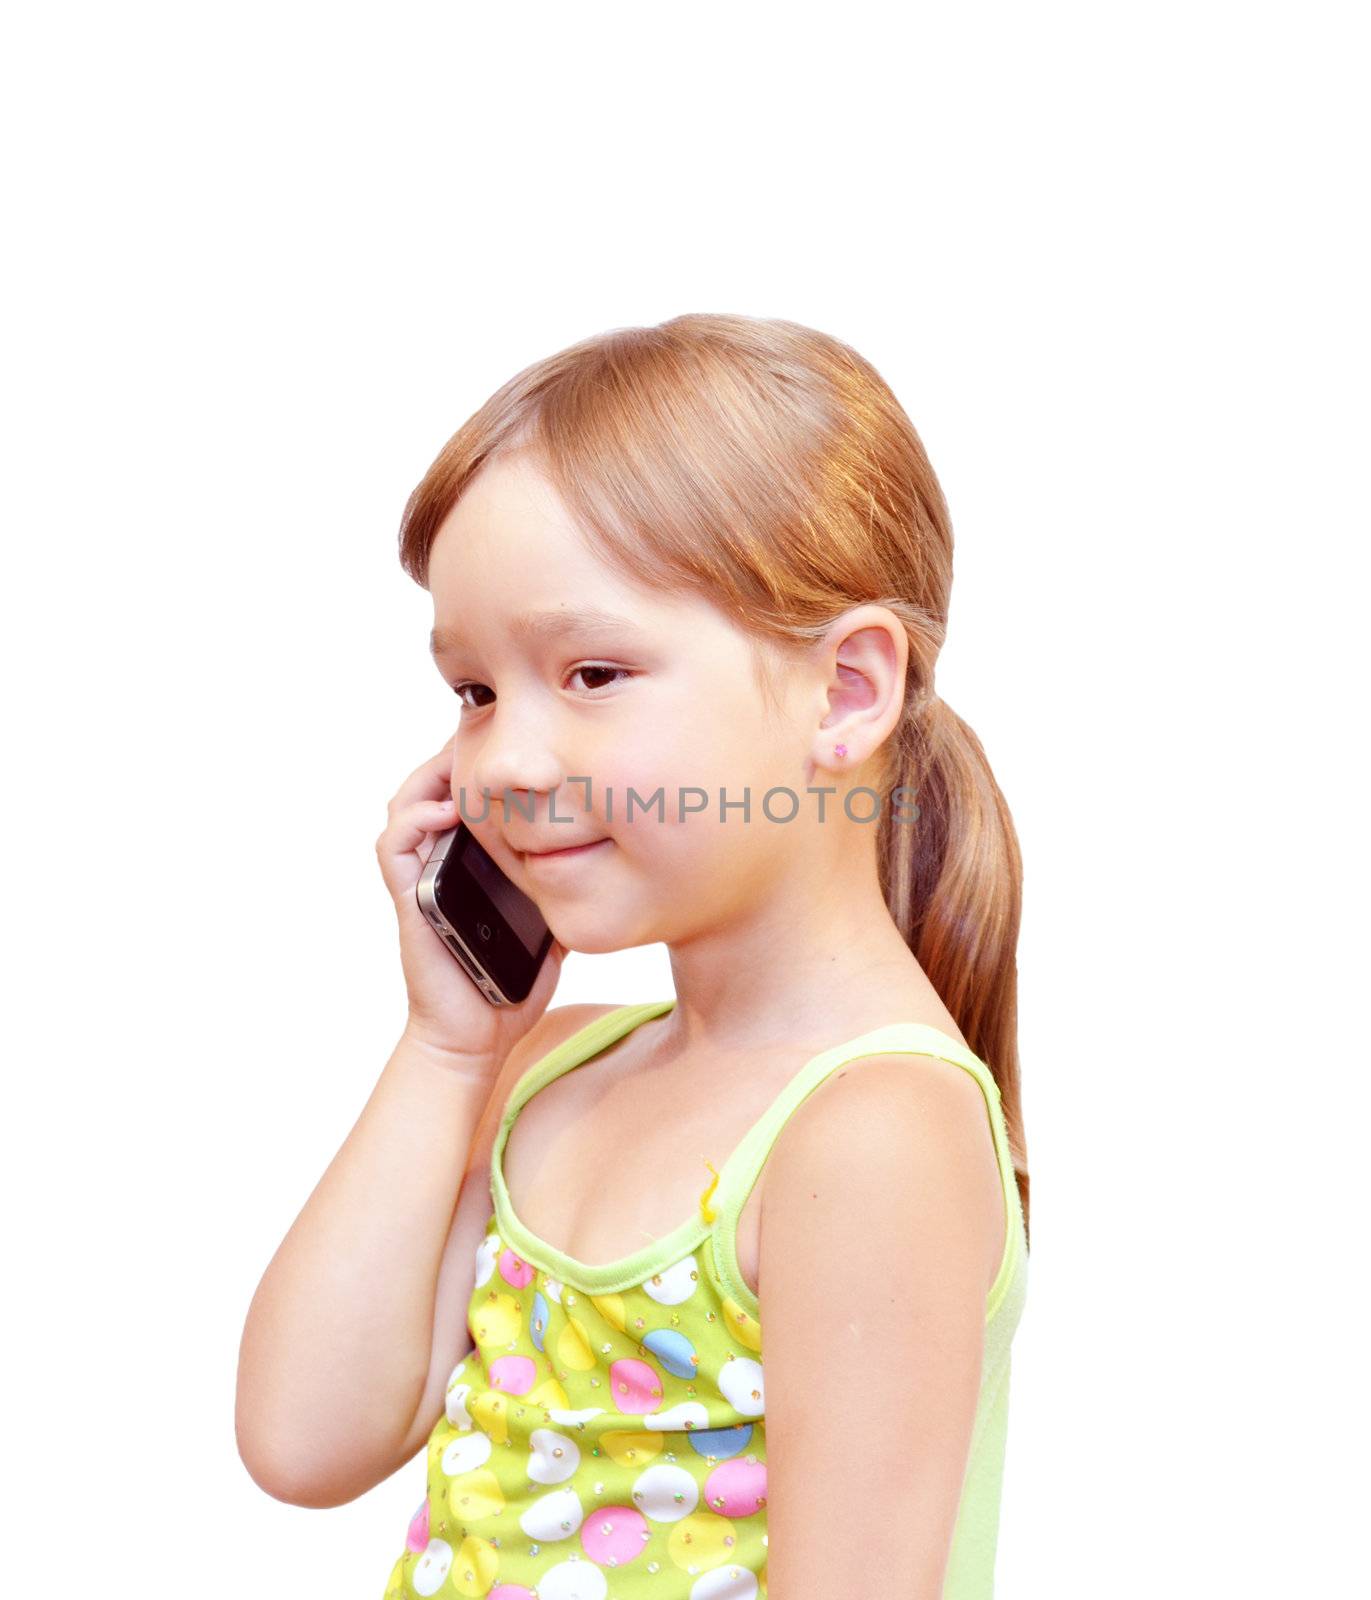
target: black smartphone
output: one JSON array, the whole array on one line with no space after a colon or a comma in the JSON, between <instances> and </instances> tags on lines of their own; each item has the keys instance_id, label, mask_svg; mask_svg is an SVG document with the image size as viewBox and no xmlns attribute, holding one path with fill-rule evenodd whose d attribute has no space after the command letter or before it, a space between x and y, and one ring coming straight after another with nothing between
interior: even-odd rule
<instances>
[{"instance_id":1,"label":"black smartphone","mask_svg":"<svg viewBox=\"0 0 1371 1600\"><path fill-rule=\"evenodd\" d=\"M457 961L491 1005L517 1004L527 997L554 938L535 902L512 882L462 821L456 827L439 835L415 889L419 908Z\"/></svg>"}]
</instances>

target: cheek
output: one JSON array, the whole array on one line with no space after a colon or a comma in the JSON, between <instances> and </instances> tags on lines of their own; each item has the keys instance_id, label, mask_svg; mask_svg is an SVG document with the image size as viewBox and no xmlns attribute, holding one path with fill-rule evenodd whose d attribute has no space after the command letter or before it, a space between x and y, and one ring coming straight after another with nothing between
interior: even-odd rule
<instances>
[{"instance_id":1,"label":"cheek","mask_svg":"<svg viewBox=\"0 0 1371 1600\"><path fill-rule=\"evenodd\" d=\"M628 822L630 789L633 793L631 826L635 834L659 835L662 848L669 850L687 845L682 833L709 827L711 818L717 817L719 790L724 789L730 799L741 792L736 777L726 777L731 768L715 749L696 750L673 742L652 751L640 751L640 760L617 763L612 780L615 824Z\"/></svg>"},{"instance_id":2,"label":"cheek","mask_svg":"<svg viewBox=\"0 0 1371 1600\"><path fill-rule=\"evenodd\" d=\"M708 790L716 807L721 789L729 802L749 797L753 809L759 806L769 787L788 786L797 792L803 780L803 765L795 760L793 752L782 744L778 731L759 722L755 712L741 709L733 715L721 715L707 730L690 741L679 743L665 754L663 765L682 775L681 781Z\"/></svg>"},{"instance_id":3,"label":"cheek","mask_svg":"<svg viewBox=\"0 0 1371 1600\"><path fill-rule=\"evenodd\" d=\"M584 754L580 773L591 777L591 810L603 820L607 815L607 797L612 794L613 815L609 826L617 829L625 824L630 788L635 796L632 823L635 833L644 826L666 832L668 848L672 832L700 826L718 815L720 790L730 802L749 794L755 811L768 787L787 785L798 792L803 785L803 770L777 729L760 717L756 704L730 696L717 684L713 693L694 692L660 696L649 715L617 729ZM687 804L698 805L701 797L692 790L703 790L708 798L708 811L692 813L677 821L684 791ZM568 803L583 806L586 784L567 785ZM642 805L660 789L662 793L662 821L658 823L656 808Z\"/></svg>"},{"instance_id":4,"label":"cheek","mask_svg":"<svg viewBox=\"0 0 1371 1600\"><path fill-rule=\"evenodd\" d=\"M767 790L787 786L799 793L802 783L792 775L769 779L759 772L746 764L747 751L736 751L725 743L694 752L668 745L639 766L624 763L613 770L613 830L635 856L661 880L680 875L683 885L701 886L740 873L759 851L785 844L777 829L763 827L762 802ZM791 804L772 800L772 814L788 815ZM630 786L635 796L631 819L627 807ZM743 798L750 801L750 818L744 818ZM660 806L652 798L661 790ZM721 815L721 792L726 806Z\"/></svg>"},{"instance_id":5,"label":"cheek","mask_svg":"<svg viewBox=\"0 0 1371 1600\"><path fill-rule=\"evenodd\" d=\"M670 806L676 785L692 781L688 775L695 765L689 745L670 718L662 717L649 726L625 730L598 750L591 770L596 787L592 797L594 809L603 815L607 791L612 791L615 820L624 817L630 787L644 799L661 787L665 806ZM635 815L642 810L635 800Z\"/></svg>"}]
</instances>

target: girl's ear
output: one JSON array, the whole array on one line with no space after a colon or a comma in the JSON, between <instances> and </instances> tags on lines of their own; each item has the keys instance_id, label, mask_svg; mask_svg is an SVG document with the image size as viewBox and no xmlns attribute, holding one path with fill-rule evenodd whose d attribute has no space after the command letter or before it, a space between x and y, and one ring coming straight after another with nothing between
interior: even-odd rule
<instances>
[{"instance_id":1,"label":"girl's ear","mask_svg":"<svg viewBox=\"0 0 1371 1600\"><path fill-rule=\"evenodd\" d=\"M822 647L828 667L828 712L815 732L812 756L817 766L833 771L855 770L878 750L897 725L903 712L905 679L908 661L908 639L903 622L885 606L863 605L847 611L830 626Z\"/></svg>"}]
</instances>

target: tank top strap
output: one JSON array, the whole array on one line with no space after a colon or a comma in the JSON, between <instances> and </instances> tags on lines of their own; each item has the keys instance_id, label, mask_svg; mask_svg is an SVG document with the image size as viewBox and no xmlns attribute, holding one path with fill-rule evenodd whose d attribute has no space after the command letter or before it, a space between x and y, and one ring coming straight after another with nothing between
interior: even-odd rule
<instances>
[{"instance_id":1,"label":"tank top strap","mask_svg":"<svg viewBox=\"0 0 1371 1600\"><path fill-rule=\"evenodd\" d=\"M497 1158L523 1105L552 1080L579 1066L643 1022L670 1009L676 1002L668 1000L630 1003L613 1008L593 1018L529 1065L519 1077L508 1097L497 1132Z\"/></svg>"},{"instance_id":2,"label":"tank top strap","mask_svg":"<svg viewBox=\"0 0 1371 1600\"><path fill-rule=\"evenodd\" d=\"M930 1024L901 1022L884 1025L820 1053L802 1066L728 1158L719 1173L711 1201L718 1228L724 1235L724 1259L732 1260L731 1246L739 1216L784 1125L803 1101L837 1069L857 1059L879 1054L898 1053L932 1056L963 1067L977 1079L985 1094L1002 1169L1010 1157L1002 1136L1003 1125L1000 1110L1000 1090L988 1066L969 1049Z\"/></svg>"}]
</instances>

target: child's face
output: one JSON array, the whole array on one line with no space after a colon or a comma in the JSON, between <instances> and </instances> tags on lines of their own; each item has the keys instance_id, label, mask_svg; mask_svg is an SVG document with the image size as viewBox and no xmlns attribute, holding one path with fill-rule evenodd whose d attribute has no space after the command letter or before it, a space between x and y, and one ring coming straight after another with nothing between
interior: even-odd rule
<instances>
[{"instance_id":1,"label":"child's face","mask_svg":"<svg viewBox=\"0 0 1371 1600\"><path fill-rule=\"evenodd\" d=\"M463 684L451 779L466 816L480 816L484 789L492 793L486 818L468 825L499 866L536 901L558 940L573 950L602 951L683 938L728 916L729 907L753 911L804 844L807 828L806 761L827 700L821 679L793 665L775 675L781 711L773 714L757 684L752 641L714 607L694 596L676 600L632 585L591 552L544 477L523 457L488 462L468 486L433 541L429 570L438 668L450 685ZM516 622L526 615L593 611L623 620L578 621L563 631L522 632ZM787 824L762 817L762 797L775 786L799 796L799 815ZM590 842L604 841L577 855L539 861L531 852ZM750 800L751 822L736 805L720 819L720 789L728 802ZM772 811L782 817L794 806L783 794ZM706 808L681 814L681 802Z\"/></svg>"}]
</instances>

